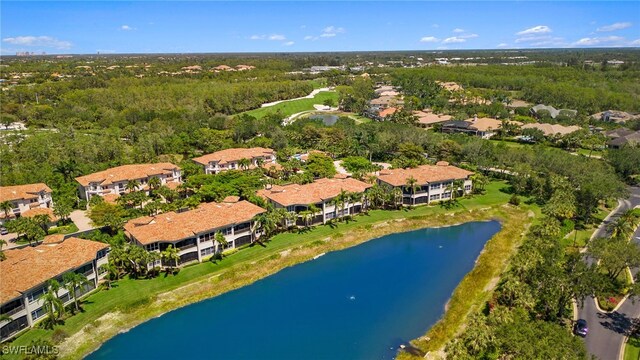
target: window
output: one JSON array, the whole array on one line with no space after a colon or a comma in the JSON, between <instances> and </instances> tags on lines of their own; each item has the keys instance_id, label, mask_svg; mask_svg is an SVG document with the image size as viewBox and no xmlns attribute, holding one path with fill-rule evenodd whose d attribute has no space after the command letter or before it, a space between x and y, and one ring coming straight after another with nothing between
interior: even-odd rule
<instances>
[{"instance_id":1,"label":"window","mask_svg":"<svg viewBox=\"0 0 640 360\"><path fill-rule=\"evenodd\" d=\"M447 193L443 193L442 196L443 199L448 198L452 197L451 196L451 192L445 192Z\"/></svg>"},{"instance_id":2,"label":"window","mask_svg":"<svg viewBox=\"0 0 640 360\"><path fill-rule=\"evenodd\" d=\"M70 293L66 293L65 295L59 297L59 298L62 302L64 304L68 302L71 298Z\"/></svg>"},{"instance_id":3,"label":"window","mask_svg":"<svg viewBox=\"0 0 640 360\"><path fill-rule=\"evenodd\" d=\"M439 184L431 184L430 187L431 190L440 189L442 184L438 183Z\"/></svg>"},{"instance_id":4,"label":"window","mask_svg":"<svg viewBox=\"0 0 640 360\"><path fill-rule=\"evenodd\" d=\"M204 256L212 254L215 252L215 248L213 246L201 250L201 256Z\"/></svg>"},{"instance_id":5,"label":"window","mask_svg":"<svg viewBox=\"0 0 640 360\"><path fill-rule=\"evenodd\" d=\"M46 292L45 287L42 287L30 293L27 297L29 303L32 303L40 298Z\"/></svg>"},{"instance_id":6,"label":"window","mask_svg":"<svg viewBox=\"0 0 640 360\"><path fill-rule=\"evenodd\" d=\"M295 205L289 205L291 206L287 206L287 211L290 212L294 212L295 210Z\"/></svg>"},{"instance_id":7,"label":"window","mask_svg":"<svg viewBox=\"0 0 640 360\"><path fill-rule=\"evenodd\" d=\"M104 257L108 254L108 249L102 249L104 250L99 250L97 254L97 259L100 259Z\"/></svg>"},{"instance_id":8,"label":"window","mask_svg":"<svg viewBox=\"0 0 640 360\"><path fill-rule=\"evenodd\" d=\"M157 250L159 249L159 245L156 241L156 243L154 243L146 245L146 250L148 251L152 251Z\"/></svg>"},{"instance_id":9,"label":"window","mask_svg":"<svg viewBox=\"0 0 640 360\"><path fill-rule=\"evenodd\" d=\"M470 191L472 186L470 185L465 185L464 187L465 191Z\"/></svg>"},{"instance_id":10,"label":"window","mask_svg":"<svg viewBox=\"0 0 640 360\"><path fill-rule=\"evenodd\" d=\"M433 194L435 195L430 195L430 201L437 200L441 199L440 198L440 194Z\"/></svg>"},{"instance_id":11,"label":"window","mask_svg":"<svg viewBox=\"0 0 640 360\"><path fill-rule=\"evenodd\" d=\"M45 315L46 315L46 311L42 307L38 309L31 312L32 319L35 320Z\"/></svg>"}]
</instances>

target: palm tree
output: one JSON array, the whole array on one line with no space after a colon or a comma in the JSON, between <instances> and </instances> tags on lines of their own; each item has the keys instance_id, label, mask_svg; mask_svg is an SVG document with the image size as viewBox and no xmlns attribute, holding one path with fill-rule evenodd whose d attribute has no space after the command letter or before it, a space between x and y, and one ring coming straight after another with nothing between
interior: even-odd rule
<instances>
[{"instance_id":1,"label":"palm tree","mask_svg":"<svg viewBox=\"0 0 640 360\"><path fill-rule=\"evenodd\" d=\"M311 211L307 210L300 212L299 214L304 222L306 228L309 228L309 224L310 222L313 218L313 214Z\"/></svg>"},{"instance_id":2,"label":"palm tree","mask_svg":"<svg viewBox=\"0 0 640 360\"><path fill-rule=\"evenodd\" d=\"M128 192L132 192L137 191L140 184L137 180L130 180L132 181L128 181L125 187L125 188Z\"/></svg>"},{"instance_id":3,"label":"palm tree","mask_svg":"<svg viewBox=\"0 0 640 360\"><path fill-rule=\"evenodd\" d=\"M638 221L632 210L629 210L624 213L613 223L609 224L609 230L611 233L611 237L615 239L629 239L635 230Z\"/></svg>"},{"instance_id":4,"label":"palm tree","mask_svg":"<svg viewBox=\"0 0 640 360\"><path fill-rule=\"evenodd\" d=\"M48 225L51 221L50 215L46 214L40 214L33 217L33 221L35 221L44 231L46 234L48 231Z\"/></svg>"},{"instance_id":5,"label":"palm tree","mask_svg":"<svg viewBox=\"0 0 640 360\"><path fill-rule=\"evenodd\" d=\"M394 206L397 208L401 207L403 203L403 192L401 188L399 187L394 187L391 191L390 195L393 200Z\"/></svg>"},{"instance_id":6,"label":"palm tree","mask_svg":"<svg viewBox=\"0 0 640 360\"><path fill-rule=\"evenodd\" d=\"M149 178L148 183L150 190L152 190L152 191L157 189L162 185L161 181L158 177L154 176L153 176Z\"/></svg>"},{"instance_id":7,"label":"palm tree","mask_svg":"<svg viewBox=\"0 0 640 360\"><path fill-rule=\"evenodd\" d=\"M12 317L5 314L0 314L0 324L6 321L11 322L13 321L13 319Z\"/></svg>"},{"instance_id":8,"label":"palm tree","mask_svg":"<svg viewBox=\"0 0 640 360\"><path fill-rule=\"evenodd\" d=\"M257 228L255 229L260 229L264 230L264 234L267 238L277 229L277 221L274 221L274 217L271 212L267 212L259 215L256 219Z\"/></svg>"},{"instance_id":9,"label":"palm tree","mask_svg":"<svg viewBox=\"0 0 640 360\"><path fill-rule=\"evenodd\" d=\"M53 210L53 214L63 221L65 224L72 211L72 208L67 203L63 202L58 202L55 206Z\"/></svg>"},{"instance_id":10,"label":"palm tree","mask_svg":"<svg viewBox=\"0 0 640 360\"><path fill-rule=\"evenodd\" d=\"M107 273L104 278L105 284L106 284L108 289L110 289L113 281L117 280L119 276L119 272L116 266L110 263L108 263L100 266L100 268L104 269Z\"/></svg>"},{"instance_id":11,"label":"palm tree","mask_svg":"<svg viewBox=\"0 0 640 360\"><path fill-rule=\"evenodd\" d=\"M312 222L313 220L317 214L321 212L321 209L316 206L315 204L311 204L308 208L308 211L310 211L312 216Z\"/></svg>"},{"instance_id":12,"label":"palm tree","mask_svg":"<svg viewBox=\"0 0 640 360\"><path fill-rule=\"evenodd\" d=\"M48 327L52 328L60 317L64 314L64 305L62 301L58 298L57 293L60 287L59 283L55 280L48 280L48 289L46 293L41 297L43 304L43 306L48 315Z\"/></svg>"},{"instance_id":13,"label":"palm tree","mask_svg":"<svg viewBox=\"0 0 640 360\"><path fill-rule=\"evenodd\" d=\"M70 160L61 162L55 166L53 171L58 173L62 175L66 182L71 182L75 176L79 174L79 171L77 163L75 159L71 158Z\"/></svg>"},{"instance_id":14,"label":"palm tree","mask_svg":"<svg viewBox=\"0 0 640 360\"><path fill-rule=\"evenodd\" d=\"M71 272L63 274L63 285L67 290L70 294L74 301L75 309L77 312L79 309L77 294L77 289L81 287L89 284L89 282L85 275Z\"/></svg>"},{"instance_id":15,"label":"palm tree","mask_svg":"<svg viewBox=\"0 0 640 360\"><path fill-rule=\"evenodd\" d=\"M13 210L13 206L11 202L9 201L4 201L0 203L0 210L4 212L5 214L5 218L8 219Z\"/></svg>"},{"instance_id":16,"label":"palm tree","mask_svg":"<svg viewBox=\"0 0 640 360\"><path fill-rule=\"evenodd\" d=\"M7 243L4 239L0 239L0 261L4 261L6 258L6 256L2 250L3 246L6 245L7 245Z\"/></svg>"},{"instance_id":17,"label":"palm tree","mask_svg":"<svg viewBox=\"0 0 640 360\"><path fill-rule=\"evenodd\" d=\"M248 169L251 164L251 162L250 160L246 158L243 158L238 161L238 166L242 169Z\"/></svg>"},{"instance_id":18,"label":"palm tree","mask_svg":"<svg viewBox=\"0 0 640 360\"><path fill-rule=\"evenodd\" d=\"M411 191L412 195L412 205L415 205L415 192L421 188L417 183L417 180L412 176L406 180L406 183L405 188L410 191Z\"/></svg>"},{"instance_id":19,"label":"palm tree","mask_svg":"<svg viewBox=\"0 0 640 360\"><path fill-rule=\"evenodd\" d=\"M216 232L214 236L214 243L217 243L220 248L223 248L227 246L228 244L228 242L226 238L222 233L223 232Z\"/></svg>"},{"instance_id":20,"label":"palm tree","mask_svg":"<svg viewBox=\"0 0 640 360\"><path fill-rule=\"evenodd\" d=\"M161 256L164 262L171 264L169 267L169 270L173 270L174 267L177 267L178 263L179 257L177 249L172 245L174 244L171 244L162 252Z\"/></svg>"},{"instance_id":21,"label":"palm tree","mask_svg":"<svg viewBox=\"0 0 640 360\"><path fill-rule=\"evenodd\" d=\"M480 193L484 192L486 184L488 183L488 180L486 176L480 173L475 173L471 178L473 185L473 192L476 193Z\"/></svg>"}]
</instances>

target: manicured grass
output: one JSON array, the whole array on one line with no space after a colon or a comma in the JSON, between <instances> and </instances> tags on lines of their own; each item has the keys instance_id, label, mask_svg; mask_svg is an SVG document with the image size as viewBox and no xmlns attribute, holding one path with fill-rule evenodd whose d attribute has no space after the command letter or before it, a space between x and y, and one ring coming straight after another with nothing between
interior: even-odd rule
<instances>
[{"instance_id":1,"label":"manicured grass","mask_svg":"<svg viewBox=\"0 0 640 360\"><path fill-rule=\"evenodd\" d=\"M103 316L116 313L134 314L136 318L118 326L131 326L158 314L147 309L160 295L199 281L210 281L216 276L231 281L225 290L244 285L244 279L233 282L235 276L241 271L259 268L265 261L278 259L283 251L294 248L319 246L325 243L331 247L331 241L327 243L322 240L342 238L355 234L366 240L376 235L376 229L381 233L390 229L397 231L411 230L403 226L398 230L393 229L394 221L415 220L417 227L424 218L436 223L458 221L458 217L443 216L456 213L465 216L464 221L473 220L474 215L470 211L498 206L507 202L510 195L499 190L508 186L503 182L492 182L487 185L485 195L459 199L459 207L450 209L437 205L391 211L373 210L348 222L341 222L331 226L319 226L303 232L294 232L284 233L274 236L265 246L255 245L242 250L216 263L207 262L183 268L177 275L161 276L151 279L134 280L127 278L119 280L112 289L99 291L87 297L84 303L82 312L65 320L65 324L55 327L70 335L77 333L87 325L91 324L98 328ZM16 339L13 345L27 345L33 340L51 338L52 330L33 329ZM76 359L91 350L95 344L81 344L70 356ZM270 274L264 273L251 274L249 282ZM197 298L197 294L179 303L183 306ZM86 342L99 340L82 338ZM290 255L291 262L297 259ZM507 261L503 256L499 261Z\"/></svg>"},{"instance_id":2,"label":"manicured grass","mask_svg":"<svg viewBox=\"0 0 640 360\"><path fill-rule=\"evenodd\" d=\"M630 337L628 341L625 346L624 355L624 360L640 360L640 337Z\"/></svg>"},{"instance_id":3,"label":"manicured grass","mask_svg":"<svg viewBox=\"0 0 640 360\"><path fill-rule=\"evenodd\" d=\"M576 150L576 153L588 156L591 154L593 156L600 156L600 157L604 156L605 152L604 150L594 150L592 151L588 149L586 149L580 148Z\"/></svg>"},{"instance_id":4,"label":"manicured grass","mask_svg":"<svg viewBox=\"0 0 640 360\"><path fill-rule=\"evenodd\" d=\"M253 116L259 119L267 115L279 112L282 116L287 117L300 112L314 110L313 104L318 104L322 105L325 100L329 99L333 100L336 105L338 101L338 96L337 92L319 92L314 98L308 99L306 98L297 100L287 101L268 107L251 110L243 113Z\"/></svg>"}]
</instances>

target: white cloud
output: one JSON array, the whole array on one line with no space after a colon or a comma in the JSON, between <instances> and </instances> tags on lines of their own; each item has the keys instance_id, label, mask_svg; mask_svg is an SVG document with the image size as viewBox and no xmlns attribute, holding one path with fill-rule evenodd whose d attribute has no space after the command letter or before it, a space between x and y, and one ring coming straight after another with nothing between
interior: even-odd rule
<instances>
[{"instance_id":1,"label":"white cloud","mask_svg":"<svg viewBox=\"0 0 640 360\"><path fill-rule=\"evenodd\" d=\"M320 37L325 38L335 37L338 34L334 33L322 33L320 36Z\"/></svg>"},{"instance_id":2,"label":"white cloud","mask_svg":"<svg viewBox=\"0 0 640 360\"><path fill-rule=\"evenodd\" d=\"M594 46L598 45L603 46L624 45L625 41L624 37L616 36L609 36L607 37L598 37L588 38L590 37L583 38L577 41L572 45L576 46ZM633 42L630 43L633 44Z\"/></svg>"},{"instance_id":3,"label":"white cloud","mask_svg":"<svg viewBox=\"0 0 640 360\"><path fill-rule=\"evenodd\" d=\"M466 39L459 37L450 37L445 39L441 42L444 44L457 43L462 43L466 42Z\"/></svg>"},{"instance_id":4,"label":"white cloud","mask_svg":"<svg viewBox=\"0 0 640 360\"><path fill-rule=\"evenodd\" d=\"M515 33L517 35L541 34L553 32L552 31L548 26L543 25L539 25L534 27Z\"/></svg>"},{"instance_id":5,"label":"white cloud","mask_svg":"<svg viewBox=\"0 0 640 360\"><path fill-rule=\"evenodd\" d=\"M335 34L340 33L344 33L345 31L345 29L341 27L329 26L325 28L324 28L322 32L325 33L333 33Z\"/></svg>"},{"instance_id":6,"label":"white cloud","mask_svg":"<svg viewBox=\"0 0 640 360\"><path fill-rule=\"evenodd\" d=\"M314 37L310 35L306 36L305 35L304 40L310 40L314 39Z\"/></svg>"},{"instance_id":7,"label":"white cloud","mask_svg":"<svg viewBox=\"0 0 640 360\"><path fill-rule=\"evenodd\" d=\"M631 27L633 23L627 22L618 22L613 24L604 26L597 28L597 30L595 31L602 32L607 32L625 29Z\"/></svg>"},{"instance_id":8,"label":"white cloud","mask_svg":"<svg viewBox=\"0 0 640 360\"><path fill-rule=\"evenodd\" d=\"M477 34L473 33L472 34L468 34L460 35L457 37L464 39L468 39L480 37Z\"/></svg>"},{"instance_id":9,"label":"white cloud","mask_svg":"<svg viewBox=\"0 0 640 360\"><path fill-rule=\"evenodd\" d=\"M72 42L60 40L53 37L47 36L18 36L16 37L8 37L3 39L2 41L13 45L27 46L38 47L47 47L59 49L68 49L72 47Z\"/></svg>"},{"instance_id":10,"label":"white cloud","mask_svg":"<svg viewBox=\"0 0 640 360\"><path fill-rule=\"evenodd\" d=\"M122 25L120 28L120 30L127 31L135 30L135 28L131 27L128 25Z\"/></svg>"},{"instance_id":11,"label":"white cloud","mask_svg":"<svg viewBox=\"0 0 640 360\"><path fill-rule=\"evenodd\" d=\"M425 36L420 39L420 42L431 43L438 42L441 40L437 38L432 36Z\"/></svg>"},{"instance_id":12,"label":"white cloud","mask_svg":"<svg viewBox=\"0 0 640 360\"><path fill-rule=\"evenodd\" d=\"M504 48L510 46L506 43L501 43L496 46L498 48Z\"/></svg>"},{"instance_id":13,"label":"white cloud","mask_svg":"<svg viewBox=\"0 0 640 360\"><path fill-rule=\"evenodd\" d=\"M284 43L283 42L283 46L291 46L295 44L295 42L293 41L289 41Z\"/></svg>"},{"instance_id":14,"label":"white cloud","mask_svg":"<svg viewBox=\"0 0 640 360\"><path fill-rule=\"evenodd\" d=\"M432 24L431 27L434 28L439 28L439 24Z\"/></svg>"},{"instance_id":15,"label":"white cloud","mask_svg":"<svg viewBox=\"0 0 640 360\"><path fill-rule=\"evenodd\" d=\"M278 34L267 35L261 34L263 35L253 35L248 38L251 40L262 40L279 41L283 41L287 39L284 35Z\"/></svg>"},{"instance_id":16,"label":"white cloud","mask_svg":"<svg viewBox=\"0 0 640 360\"><path fill-rule=\"evenodd\" d=\"M465 30L460 28L456 28L451 32L456 33L461 33L465 32Z\"/></svg>"},{"instance_id":17,"label":"white cloud","mask_svg":"<svg viewBox=\"0 0 640 360\"><path fill-rule=\"evenodd\" d=\"M630 42L630 45L635 46L640 46L640 39L636 39L636 40Z\"/></svg>"}]
</instances>

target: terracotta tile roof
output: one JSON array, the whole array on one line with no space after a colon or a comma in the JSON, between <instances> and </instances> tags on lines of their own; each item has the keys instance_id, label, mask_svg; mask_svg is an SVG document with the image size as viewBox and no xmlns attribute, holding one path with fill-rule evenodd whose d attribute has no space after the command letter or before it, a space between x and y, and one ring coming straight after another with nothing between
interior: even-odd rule
<instances>
[{"instance_id":1,"label":"terracotta tile roof","mask_svg":"<svg viewBox=\"0 0 640 360\"><path fill-rule=\"evenodd\" d=\"M471 118L464 121L469 123L472 127L480 131L486 132L487 131L500 129L502 125L502 121L497 119L482 117L484 118L475 118L477 119ZM523 124L517 121L508 121L509 123L514 124L520 126Z\"/></svg>"},{"instance_id":2,"label":"terracotta tile roof","mask_svg":"<svg viewBox=\"0 0 640 360\"><path fill-rule=\"evenodd\" d=\"M571 126L565 126L557 124L539 123L531 123L523 126L522 125L522 129L527 129L531 128L540 130L547 136L555 135L556 134L565 135L582 129L581 127L573 125Z\"/></svg>"},{"instance_id":3,"label":"terracotta tile roof","mask_svg":"<svg viewBox=\"0 0 640 360\"><path fill-rule=\"evenodd\" d=\"M176 190L181 184L177 182L170 182L163 184L163 185L172 190Z\"/></svg>"},{"instance_id":4,"label":"terracotta tile roof","mask_svg":"<svg viewBox=\"0 0 640 360\"><path fill-rule=\"evenodd\" d=\"M172 212L165 213L155 216L148 216L130 220L124 227L127 234L134 237L137 241L144 245L159 241L172 242L191 237L197 234L210 230L237 224L252 220L256 215L266 212L266 210L247 201L241 201L233 203L203 203L196 209L180 213Z\"/></svg>"},{"instance_id":5,"label":"terracotta tile roof","mask_svg":"<svg viewBox=\"0 0 640 360\"><path fill-rule=\"evenodd\" d=\"M225 203L235 203L239 202L240 198L241 197L235 196L228 196L223 199L224 204Z\"/></svg>"},{"instance_id":6,"label":"terracotta tile roof","mask_svg":"<svg viewBox=\"0 0 640 360\"><path fill-rule=\"evenodd\" d=\"M4 303L19 296L26 291L66 272L77 268L95 259L99 250L109 248L108 244L71 237L60 243L41 244L35 247L27 247L19 249L10 249L5 251L6 259L0 263L0 272L2 276L0 283L0 303Z\"/></svg>"},{"instance_id":7,"label":"terracotta tile roof","mask_svg":"<svg viewBox=\"0 0 640 360\"><path fill-rule=\"evenodd\" d=\"M194 158L192 160L203 165L207 165L211 162L218 162L221 164L238 161L244 158L249 159L257 157L263 157L269 155L274 155L274 150L260 147L253 148L232 148L219 151L209 154Z\"/></svg>"},{"instance_id":8,"label":"terracotta tile roof","mask_svg":"<svg viewBox=\"0 0 640 360\"><path fill-rule=\"evenodd\" d=\"M277 163L264 163L260 166L264 169L267 170L279 171L283 170L283 166L281 164Z\"/></svg>"},{"instance_id":9,"label":"terracotta tile roof","mask_svg":"<svg viewBox=\"0 0 640 360\"><path fill-rule=\"evenodd\" d=\"M30 209L22 213L21 216L31 218L33 218L39 215L48 215L49 218L51 222L57 221L58 218L54 215L53 210L50 208L38 208L40 207L36 208Z\"/></svg>"},{"instance_id":10,"label":"terracotta tile roof","mask_svg":"<svg viewBox=\"0 0 640 360\"><path fill-rule=\"evenodd\" d=\"M383 118L394 114L398 109L394 107L389 107L379 112L379 116Z\"/></svg>"},{"instance_id":11,"label":"terracotta tile roof","mask_svg":"<svg viewBox=\"0 0 640 360\"><path fill-rule=\"evenodd\" d=\"M17 200L26 199L30 199L37 198L39 192L43 191L50 194L52 190L44 183L36 183L34 184L21 185L11 186L6 186L0 187L0 202Z\"/></svg>"},{"instance_id":12,"label":"terracotta tile roof","mask_svg":"<svg viewBox=\"0 0 640 360\"><path fill-rule=\"evenodd\" d=\"M402 186L406 185L408 179L412 177L417 180L417 184L425 184L433 182L438 182L457 179L465 179L474 173L454 166L449 165L445 162L438 162L442 165L423 165L416 168L386 170L382 170L378 178L382 181L393 186Z\"/></svg>"},{"instance_id":13,"label":"terracotta tile roof","mask_svg":"<svg viewBox=\"0 0 640 360\"><path fill-rule=\"evenodd\" d=\"M117 203L117 199L121 196L118 194L108 193L103 196L103 200L108 203L114 204Z\"/></svg>"},{"instance_id":14,"label":"terracotta tile roof","mask_svg":"<svg viewBox=\"0 0 640 360\"><path fill-rule=\"evenodd\" d=\"M44 244L49 244L60 243L64 241L65 235L63 234L52 234L54 235L49 235L45 236L42 242Z\"/></svg>"},{"instance_id":15,"label":"terracotta tile roof","mask_svg":"<svg viewBox=\"0 0 640 360\"><path fill-rule=\"evenodd\" d=\"M282 186L274 185L269 189L264 189L257 192L258 195L271 200L283 206L302 204L311 204L316 203L333 198L339 194L343 190L351 192L363 192L373 185L351 178L339 179L335 178L331 179L323 178L312 183L303 185L293 184Z\"/></svg>"},{"instance_id":16,"label":"terracotta tile roof","mask_svg":"<svg viewBox=\"0 0 640 360\"><path fill-rule=\"evenodd\" d=\"M448 115L440 114L436 114L432 112L418 111L414 111L413 114L418 117L418 121L420 124L427 125L448 121L452 119L452 116Z\"/></svg>"},{"instance_id":17,"label":"terracotta tile roof","mask_svg":"<svg viewBox=\"0 0 640 360\"><path fill-rule=\"evenodd\" d=\"M90 182L96 182L105 185L112 184L116 182L141 179L154 175L167 174L167 175L172 174L173 169L181 169L177 166L170 163L154 163L150 164L135 164L119 166L102 171L78 177L76 179L82 186L88 186Z\"/></svg>"}]
</instances>

